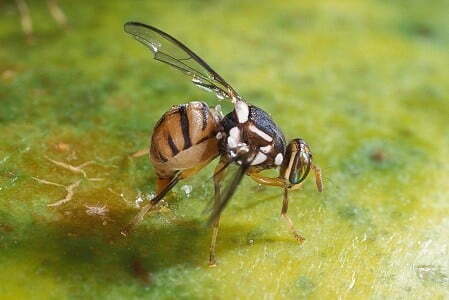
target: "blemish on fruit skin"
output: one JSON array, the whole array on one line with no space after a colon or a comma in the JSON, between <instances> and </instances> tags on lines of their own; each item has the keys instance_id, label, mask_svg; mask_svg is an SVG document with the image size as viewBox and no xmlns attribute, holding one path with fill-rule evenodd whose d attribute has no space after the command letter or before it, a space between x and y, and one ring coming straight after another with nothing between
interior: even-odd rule
<instances>
[{"instance_id":1,"label":"blemish on fruit skin","mask_svg":"<svg viewBox=\"0 0 449 300\"><path fill-rule=\"evenodd\" d=\"M370 159L375 162L381 162L385 160L386 158L386 154L381 150L376 150L372 152L370 156Z\"/></svg>"},{"instance_id":2,"label":"blemish on fruit skin","mask_svg":"<svg viewBox=\"0 0 449 300\"><path fill-rule=\"evenodd\" d=\"M136 258L132 260L131 267L132 273L140 282L146 286L147 286L151 285L152 281L152 276L150 272L145 268L141 260L137 258Z\"/></svg>"},{"instance_id":3,"label":"blemish on fruit skin","mask_svg":"<svg viewBox=\"0 0 449 300\"><path fill-rule=\"evenodd\" d=\"M9 233L14 231L12 230L14 230L12 226L8 224L0 224L0 231L4 232L5 233Z\"/></svg>"}]
</instances>

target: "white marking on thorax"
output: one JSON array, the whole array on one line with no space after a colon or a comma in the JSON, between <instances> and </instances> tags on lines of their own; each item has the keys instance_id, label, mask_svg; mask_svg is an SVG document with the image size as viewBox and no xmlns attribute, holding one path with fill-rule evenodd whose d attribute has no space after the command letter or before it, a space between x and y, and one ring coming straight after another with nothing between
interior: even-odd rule
<instances>
[{"instance_id":1,"label":"white marking on thorax","mask_svg":"<svg viewBox=\"0 0 449 300\"><path fill-rule=\"evenodd\" d=\"M275 163L277 166L281 165L283 161L283 157L282 153L278 153L275 158Z\"/></svg>"},{"instance_id":2,"label":"white marking on thorax","mask_svg":"<svg viewBox=\"0 0 449 300\"><path fill-rule=\"evenodd\" d=\"M245 143L238 143L237 147L235 149L237 150L231 150L230 153L231 157L235 158L238 154L239 155L250 152L249 151L249 148L247 144ZM237 163L241 165L242 164L242 160L237 160Z\"/></svg>"},{"instance_id":3,"label":"white marking on thorax","mask_svg":"<svg viewBox=\"0 0 449 300\"><path fill-rule=\"evenodd\" d=\"M259 151L251 163L251 165L257 165L263 163L267 158L268 157L264 154L260 152Z\"/></svg>"},{"instance_id":4,"label":"white marking on thorax","mask_svg":"<svg viewBox=\"0 0 449 300\"><path fill-rule=\"evenodd\" d=\"M240 101L240 100L235 103L235 109L239 123L244 123L248 121L249 113L249 108L247 104L243 101Z\"/></svg>"},{"instance_id":5,"label":"white marking on thorax","mask_svg":"<svg viewBox=\"0 0 449 300\"><path fill-rule=\"evenodd\" d=\"M219 140L223 138L223 133L221 132L217 132L216 136L216 140L217 139Z\"/></svg>"},{"instance_id":6,"label":"white marking on thorax","mask_svg":"<svg viewBox=\"0 0 449 300\"><path fill-rule=\"evenodd\" d=\"M233 127L229 132L229 136L227 140L228 146L230 148L236 148L238 145L240 141L240 131L238 127Z\"/></svg>"},{"instance_id":7,"label":"white marking on thorax","mask_svg":"<svg viewBox=\"0 0 449 300\"><path fill-rule=\"evenodd\" d=\"M249 148L247 144L245 143L239 143L237 146L238 150L236 151L239 153L247 153L249 152Z\"/></svg>"},{"instance_id":8,"label":"white marking on thorax","mask_svg":"<svg viewBox=\"0 0 449 300\"><path fill-rule=\"evenodd\" d=\"M272 145L266 145L268 146L260 147L260 149L263 153L268 154L270 151L271 153L272 147Z\"/></svg>"},{"instance_id":9,"label":"white marking on thorax","mask_svg":"<svg viewBox=\"0 0 449 300\"><path fill-rule=\"evenodd\" d=\"M236 142L240 141L240 131L238 127L233 127L233 129L232 127L230 131L229 134L230 132L230 137L232 137Z\"/></svg>"},{"instance_id":10,"label":"white marking on thorax","mask_svg":"<svg viewBox=\"0 0 449 300\"><path fill-rule=\"evenodd\" d=\"M273 140L273 138L252 124L249 125L249 130L256 134L263 139L268 142L272 142Z\"/></svg>"}]
</instances>

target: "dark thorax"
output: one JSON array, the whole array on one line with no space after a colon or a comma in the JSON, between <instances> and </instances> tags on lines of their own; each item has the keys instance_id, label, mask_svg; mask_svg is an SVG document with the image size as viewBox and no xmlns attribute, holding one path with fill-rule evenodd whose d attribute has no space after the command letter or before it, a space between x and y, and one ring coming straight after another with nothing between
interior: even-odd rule
<instances>
[{"instance_id":1,"label":"dark thorax","mask_svg":"<svg viewBox=\"0 0 449 300\"><path fill-rule=\"evenodd\" d=\"M267 113L259 108L241 101L241 103L236 103L235 109L223 118L222 123L225 135L220 144L220 152L231 158L235 157L239 152L249 152L246 156L251 162L251 166L260 170L264 169L275 168L281 165L285 154L286 145L285 138L282 132Z\"/></svg>"}]
</instances>

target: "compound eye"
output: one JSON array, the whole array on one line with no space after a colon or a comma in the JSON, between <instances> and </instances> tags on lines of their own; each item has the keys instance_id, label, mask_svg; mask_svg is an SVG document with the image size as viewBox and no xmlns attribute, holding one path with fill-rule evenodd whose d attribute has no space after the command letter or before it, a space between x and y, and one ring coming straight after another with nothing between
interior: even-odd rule
<instances>
[{"instance_id":1,"label":"compound eye","mask_svg":"<svg viewBox=\"0 0 449 300\"><path fill-rule=\"evenodd\" d=\"M308 152L299 151L295 153L293 158L292 156L293 162L291 170L289 177L289 182L292 184L297 184L303 181L307 176L310 170L311 166L311 160Z\"/></svg>"},{"instance_id":2,"label":"compound eye","mask_svg":"<svg viewBox=\"0 0 449 300\"><path fill-rule=\"evenodd\" d=\"M309 173L312 166L312 155L309 147L305 141L301 139L293 139L288 145L286 149L285 156L281 166L280 172L280 176L287 180L288 184L294 185L298 184L305 180Z\"/></svg>"}]
</instances>

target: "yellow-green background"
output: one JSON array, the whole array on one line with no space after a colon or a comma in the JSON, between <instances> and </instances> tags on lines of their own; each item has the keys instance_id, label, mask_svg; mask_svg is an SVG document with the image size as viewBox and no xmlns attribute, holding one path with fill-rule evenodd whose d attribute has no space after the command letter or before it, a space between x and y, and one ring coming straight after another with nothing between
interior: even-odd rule
<instances>
[{"instance_id":1,"label":"yellow-green background","mask_svg":"<svg viewBox=\"0 0 449 300\"><path fill-rule=\"evenodd\" d=\"M57 27L49 14L45 2L29 1L35 29L34 44L27 44L20 29L18 13L12 1L0 2L0 299L107 299L172 298L333 299L441 299L449 297L449 132L449 34L448 1L388 0L354 1L97 1L60 1L72 27L66 32ZM260 187L246 177L223 215L218 244L218 267L207 267L209 232L202 211L212 196L211 175L215 162L198 175L179 185L169 202L170 211L149 216L133 235L123 239L118 232L138 210L132 205L139 192L144 196L154 191L155 174L147 158L129 159L127 155L146 147L154 122L172 105L201 99L215 106L216 98L193 87L184 76L151 59L151 53L123 33L122 24L133 19L160 27L185 42L227 79L247 100L269 112L289 138L300 136L310 142L317 164L323 168L325 191L319 195L310 177L302 190L291 193L290 215L307 241L299 247L279 217L282 193L279 189ZM75 165L92 160L97 163L85 168L88 176L105 178L95 182L83 179L72 201L56 208L46 206L65 196L64 188L39 183L33 177L68 185L83 177L53 164L47 158ZM87 215L85 206L107 206L106 217ZM184 183L194 187L188 199L181 187Z\"/></svg>"}]
</instances>

